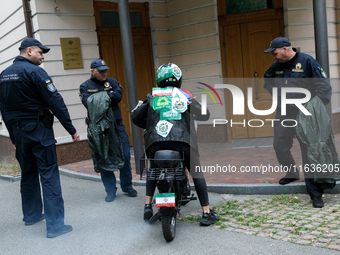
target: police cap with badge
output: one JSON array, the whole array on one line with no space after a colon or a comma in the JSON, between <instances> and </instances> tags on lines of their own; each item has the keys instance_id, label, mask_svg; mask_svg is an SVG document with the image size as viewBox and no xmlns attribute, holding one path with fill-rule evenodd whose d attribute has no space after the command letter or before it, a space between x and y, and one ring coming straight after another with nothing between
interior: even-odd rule
<instances>
[{"instance_id":1,"label":"police cap with badge","mask_svg":"<svg viewBox=\"0 0 340 255\"><path fill-rule=\"evenodd\" d=\"M286 38L284 37L278 37L274 39L273 39L270 45L270 49L269 47L268 49L264 51L264 53L268 53L273 51L277 48L287 47L291 46L291 42Z\"/></svg>"},{"instance_id":2,"label":"police cap with badge","mask_svg":"<svg viewBox=\"0 0 340 255\"><path fill-rule=\"evenodd\" d=\"M91 62L91 69L95 69L96 67L96 69L101 71L104 70L110 69L107 65L105 61L101 59L97 59Z\"/></svg>"}]
</instances>

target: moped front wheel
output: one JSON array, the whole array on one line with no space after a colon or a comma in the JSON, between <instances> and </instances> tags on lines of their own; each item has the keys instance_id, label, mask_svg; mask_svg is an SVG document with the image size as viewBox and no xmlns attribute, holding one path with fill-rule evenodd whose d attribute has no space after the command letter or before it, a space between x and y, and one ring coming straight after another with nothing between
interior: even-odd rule
<instances>
[{"instance_id":1,"label":"moped front wheel","mask_svg":"<svg viewBox=\"0 0 340 255\"><path fill-rule=\"evenodd\" d=\"M175 237L176 231L176 216L174 212L172 215L170 215L162 216L162 225L163 235L166 241L168 242L172 241Z\"/></svg>"}]
</instances>

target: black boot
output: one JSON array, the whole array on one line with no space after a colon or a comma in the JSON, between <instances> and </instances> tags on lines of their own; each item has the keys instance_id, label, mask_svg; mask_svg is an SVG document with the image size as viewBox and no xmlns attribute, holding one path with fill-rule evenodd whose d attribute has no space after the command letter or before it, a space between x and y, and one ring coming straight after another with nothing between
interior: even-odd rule
<instances>
[{"instance_id":1,"label":"black boot","mask_svg":"<svg viewBox=\"0 0 340 255\"><path fill-rule=\"evenodd\" d=\"M287 173L286 176L280 179L279 182L280 185L285 185L295 181L299 180L299 175L295 175L293 174Z\"/></svg>"},{"instance_id":2,"label":"black boot","mask_svg":"<svg viewBox=\"0 0 340 255\"><path fill-rule=\"evenodd\" d=\"M316 208L322 208L324 207L324 203L322 197L320 196L316 197L312 197L313 203L313 207Z\"/></svg>"}]
</instances>

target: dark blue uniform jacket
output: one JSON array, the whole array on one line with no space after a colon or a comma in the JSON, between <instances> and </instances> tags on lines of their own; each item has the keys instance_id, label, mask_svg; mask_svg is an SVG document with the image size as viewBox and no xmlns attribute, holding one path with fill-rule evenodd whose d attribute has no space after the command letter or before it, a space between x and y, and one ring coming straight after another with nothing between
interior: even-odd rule
<instances>
[{"instance_id":1,"label":"dark blue uniform jacket","mask_svg":"<svg viewBox=\"0 0 340 255\"><path fill-rule=\"evenodd\" d=\"M112 78L108 78L104 81L100 81L96 79L92 77L80 85L80 90L79 95L82 102L85 107L87 108L87 101L89 97L93 94L101 91L105 91L109 93L108 94L111 100L111 106L113 110L114 116L118 124L121 123L122 119L121 112L119 108L118 104L121 100L123 95L123 90L122 88L116 79ZM111 93L109 92L112 91Z\"/></svg>"},{"instance_id":2,"label":"dark blue uniform jacket","mask_svg":"<svg viewBox=\"0 0 340 255\"><path fill-rule=\"evenodd\" d=\"M330 100L332 92L331 87L324 71L316 60L312 57L306 54L300 52L293 48L296 54L292 59L284 63L280 63L276 60L265 73L264 77L265 79L264 88L272 94L272 87L278 87L278 96L277 117L281 117L281 87L299 87L304 88L310 91L312 97L317 95L326 105ZM287 117L291 117L294 118L298 112L298 108L294 105L287 105ZM288 93L286 98L303 98L306 96L301 93Z\"/></svg>"},{"instance_id":3,"label":"dark blue uniform jacket","mask_svg":"<svg viewBox=\"0 0 340 255\"><path fill-rule=\"evenodd\" d=\"M10 126L20 123L27 123L33 121L37 121L39 110L44 109L50 109L70 135L76 134L76 130L72 124L69 113L61 95L59 94L52 81L52 80L44 69L34 64L33 62L26 58L21 56L17 56L12 65L5 69L0 76L0 105L1 113L11 137L13 143L14 141Z\"/></svg>"}]
</instances>

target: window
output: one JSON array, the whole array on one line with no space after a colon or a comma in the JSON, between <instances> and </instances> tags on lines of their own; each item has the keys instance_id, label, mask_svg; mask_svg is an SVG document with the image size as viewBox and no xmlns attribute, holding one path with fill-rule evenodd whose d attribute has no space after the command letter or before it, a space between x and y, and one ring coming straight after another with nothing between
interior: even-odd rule
<instances>
[{"instance_id":1,"label":"window","mask_svg":"<svg viewBox=\"0 0 340 255\"><path fill-rule=\"evenodd\" d=\"M119 16L119 12L117 11L99 11L101 28L102 27L120 27ZM130 11L130 19L131 27L143 27L142 12L132 11L131 13Z\"/></svg>"},{"instance_id":2,"label":"window","mask_svg":"<svg viewBox=\"0 0 340 255\"><path fill-rule=\"evenodd\" d=\"M273 8L273 0L226 0L226 2L227 14L238 13L250 11L261 10Z\"/></svg>"}]
</instances>

